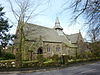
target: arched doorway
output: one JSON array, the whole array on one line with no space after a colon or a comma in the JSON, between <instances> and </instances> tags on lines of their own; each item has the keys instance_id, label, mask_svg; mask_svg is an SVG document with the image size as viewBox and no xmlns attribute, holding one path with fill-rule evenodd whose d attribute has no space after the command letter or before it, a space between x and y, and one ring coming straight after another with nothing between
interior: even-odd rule
<instances>
[{"instance_id":1,"label":"arched doorway","mask_svg":"<svg viewBox=\"0 0 100 75\"><path fill-rule=\"evenodd\" d=\"M38 47L37 54L43 54L43 50L41 46L39 49Z\"/></svg>"}]
</instances>

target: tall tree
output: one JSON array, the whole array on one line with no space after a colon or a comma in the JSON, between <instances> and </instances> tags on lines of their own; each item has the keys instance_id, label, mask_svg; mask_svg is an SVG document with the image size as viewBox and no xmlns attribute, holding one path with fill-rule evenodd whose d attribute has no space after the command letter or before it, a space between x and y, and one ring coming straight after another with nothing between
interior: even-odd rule
<instances>
[{"instance_id":1,"label":"tall tree","mask_svg":"<svg viewBox=\"0 0 100 75\"><path fill-rule=\"evenodd\" d=\"M0 56L1 54L1 50L5 47L6 47L9 42L10 38L11 40L11 36L12 35L8 34L9 29L13 26L11 26L8 24L8 20L6 19L4 19L5 12L3 12L1 11L5 8L3 6L2 8L0 4Z\"/></svg>"},{"instance_id":2,"label":"tall tree","mask_svg":"<svg viewBox=\"0 0 100 75\"><path fill-rule=\"evenodd\" d=\"M73 9L74 17L73 16L74 20L77 20L81 15L85 15L83 16L87 19L85 19L86 22L85 23L87 24L89 32L90 31L95 30L98 34L99 32L99 35L95 37L99 37L100 39L100 0L71 0L71 5L69 6L71 10L71 7ZM66 6L67 1L65 4Z\"/></svg>"},{"instance_id":3,"label":"tall tree","mask_svg":"<svg viewBox=\"0 0 100 75\"><path fill-rule=\"evenodd\" d=\"M34 17L38 15L40 15L40 13L46 9L42 8L44 9L40 9L40 5L41 6L47 2L49 0L15 0L11 1L13 0L8 0L9 3L11 7L11 9L13 13L13 14L15 17L18 23L17 32L17 34L16 35L19 40L19 47L17 51L19 52L17 53L18 55L17 54L18 60L16 57L17 63L18 61L17 66L20 67L21 67L22 63L22 53L24 42L24 38L25 40L24 35L23 28L24 26L30 18ZM16 7L14 6L15 4L16 6ZM17 11L16 10L17 7Z\"/></svg>"}]
</instances>

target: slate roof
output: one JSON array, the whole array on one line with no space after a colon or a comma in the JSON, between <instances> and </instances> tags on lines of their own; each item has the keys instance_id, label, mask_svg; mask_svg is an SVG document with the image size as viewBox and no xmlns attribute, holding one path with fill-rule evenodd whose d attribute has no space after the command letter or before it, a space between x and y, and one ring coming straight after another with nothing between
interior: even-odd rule
<instances>
[{"instance_id":1,"label":"slate roof","mask_svg":"<svg viewBox=\"0 0 100 75\"><path fill-rule=\"evenodd\" d=\"M67 34L69 41L70 39L71 43L77 43L79 35L79 33L74 34L68 35Z\"/></svg>"},{"instance_id":2,"label":"slate roof","mask_svg":"<svg viewBox=\"0 0 100 75\"><path fill-rule=\"evenodd\" d=\"M75 46L74 45L70 43L65 34L63 35L58 35L57 31L55 29L42 26L33 24L28 24L30 23L26 24L24 27L24 31L25 37L27 40L35 40L40 38L41 35L43 41L54 42L60 42L64 43L70 47L77 47Z\"/></svg>"}]
</instances>

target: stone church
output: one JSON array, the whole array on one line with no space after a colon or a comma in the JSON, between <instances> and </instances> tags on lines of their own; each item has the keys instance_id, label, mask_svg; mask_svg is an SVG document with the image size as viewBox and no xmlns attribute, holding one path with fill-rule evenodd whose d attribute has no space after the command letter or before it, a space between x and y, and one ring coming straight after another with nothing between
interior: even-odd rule
<instances>
[{"instance_id":1,"label":"stone church","mask_svg":"<svg viewBox=\"0 0 100 75\"><path fill-rule=\"evenodd\" d=\"M80 32L75 34L68 35L63 32L63 28L61 27L60 22L58 18L56 18L55 25L53 28L50 28L34 24L28 24L30 23L25 24L25 26L23 28L25 40L24 42L22 54L23 60L30 60L34 59L35 56L39 54L43 54L44 57L54 56L52 55L56 54L60 56L63 55L67 55L74 56L77 54L75 53L80 53L84 51L84 42L82 36ZM15 41L15 47L17 43L18 45L18 40L16 43ZM17 37L16 41L18 39Z\"/></svg>"}]
</instances>

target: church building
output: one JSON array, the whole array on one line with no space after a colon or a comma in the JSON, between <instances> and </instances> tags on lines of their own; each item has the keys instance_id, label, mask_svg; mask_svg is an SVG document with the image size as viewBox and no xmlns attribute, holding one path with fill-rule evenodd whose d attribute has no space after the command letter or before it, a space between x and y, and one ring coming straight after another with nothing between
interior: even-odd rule
<instances>
[{"instance_id":1,"label":"church building","mask_svg":"<svg viewBox=\"0 0 100 75\"><path fill-rule=\"evenodd\" d=\"M83 45L84 45L83 37L82 36L80 32L75 34L68 35L63 32L63 28L61 27L60 22L57 16L55 23L55 26L52 28L50 28L34 24L27 23L23 28L25 40L23 47L22 56L24 61L25 60L30 60L34 59L35 56L39 54L43 54L44 57L49 57L54 55L55 54L60 56L62 55L66 55L75 56L77 52L80 53L84 51ZM18 40L16 43L15 41L15 47L17 43L18 45ZM16 40L19 38L15 39Z\"/></svg>"}]
</instances>

